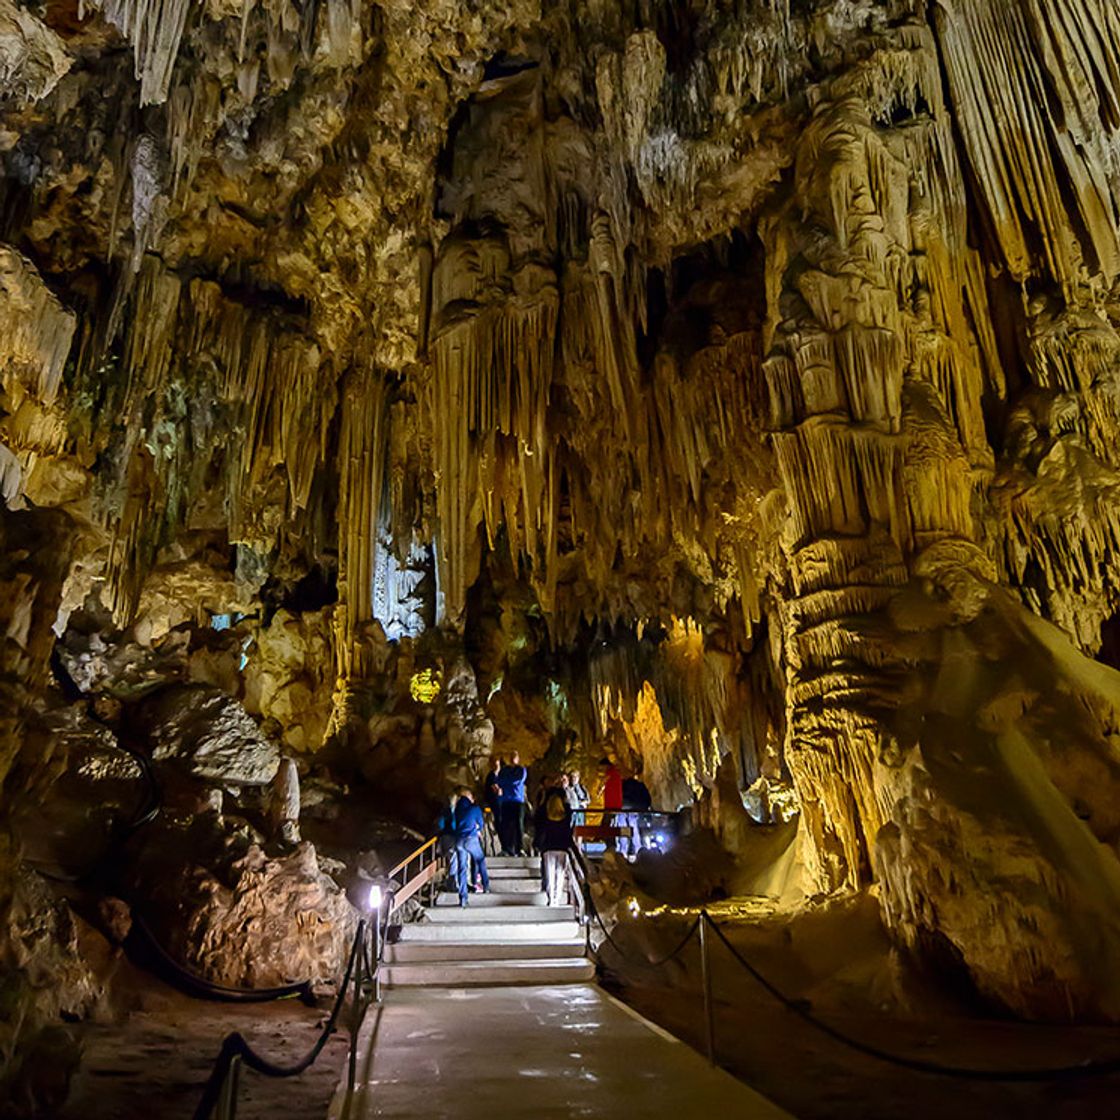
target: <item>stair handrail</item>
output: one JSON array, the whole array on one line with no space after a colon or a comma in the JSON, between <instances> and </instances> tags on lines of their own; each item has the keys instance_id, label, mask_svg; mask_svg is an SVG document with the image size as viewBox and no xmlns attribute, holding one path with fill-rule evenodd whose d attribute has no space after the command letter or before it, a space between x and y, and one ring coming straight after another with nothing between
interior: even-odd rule
<instances>
[{"instance_id":1,"label":"stair handrail","mask_svg":"<svg viewBox=\"0 0 1120 1120\"><path fill-rule=\"evenodd\" d=\"M390 870L387 875L388 878L393 878L401 871L405 869L414 860L420 857L430 848L438 842L438 835L432 835Z\"/></svg>"},{"instance_id":2,"label":"stair handrail","mask_svg":"<svg viewBox=\"0 0 1120 1120\"><path fill-rule=\"evenodd\" d=\"M416 894L427 888L429 895L433 894L431 885L436 878L446 871L446 861L443 854L435 848L441 836L435 833L396 864L384 878L395 883L390 889L386 910L386 931L397 911ZM407 869L417 860L420 864L415 874L410 876ZM397 884L397 876L403 872L401 879Z\"/></svg>"}]
</instances>

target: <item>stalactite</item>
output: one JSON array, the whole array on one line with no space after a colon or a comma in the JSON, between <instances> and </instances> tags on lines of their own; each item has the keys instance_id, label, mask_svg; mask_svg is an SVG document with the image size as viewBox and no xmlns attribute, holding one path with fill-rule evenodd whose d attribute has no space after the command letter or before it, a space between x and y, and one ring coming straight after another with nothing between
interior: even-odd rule
<instances>
[{"instance_id":1,"label":"stalactite","mask_svg":"<svg viewBox=\"0 0 1120 1120\"><path fill-rule=\"evenodd\" d=\"M142 105L162 103L167 97L173 70L191 6L190 0L101 0L100 4L107 18L132 43L136 77L140 82L140 101Z\"/></svg>"},{"instance_id":2,"label":"stalactite","mask_svg":"<svg viewBox=\"0 0 1120 1120\"><path fill-rule=\"evenodd\" d=\"M64 309L42 281L29 261L7 246L0 246L0 308L5 326L0 352L0 374L3 378L5 393L12 395L18 404L18 392L31 393L44 403L52 404L57 394L75 329L75 316Z\"/></svg>"},{"instance_id":3,"label":"stalactite","mask_svg":"<svg viewBox=\"0 0 1120 1120\"><path fill-rule=\"evenodd\" d=\"M134 292L131 322L125 343L126 390L123 413L127 421L121 452L123 470L109 563L113 610L123 622L131 618L145 577L167 532L185 516L205 484L208 459L191 456L191 445L207 445L222 416L241 436L235 446L217 449L229 521L228 540L269 550L274 546L275 524L261 518L262 499L277 468L283 470L283 509L292 520L309 507L315 473L327 459L329 430L337 399L333 373L315 344L277 315L253 309L226 296L218 284L196 278L185 284L153 257L147 257ZM178 404L188 384L203 388L208 404Z\"/></svg>"},{"instance_id":4,"label":"stalactite","mask_svg":"<svg viewBox=\"0 0 1120 1120\"><path fill-rule=\"evenodd\" d=\"M340 682L363 680L371 668L368 644L364 639L373 616L372 595L377 527L385 495L389 419L388 396L383 372L367 368L350 370L344 379L341 401L341 428L338 450L339 482L339 599L344 608L335 615L336 640L335 647Z\"/></svg>"},{"instance_id":5,"label":"stalactite","mask_svg":"<svg viewBox=\"0 0 1120 1120\"><path fill-rule=\"evenodd\" d=\"M1061 0L1045 13L1034 0L965 0L950 7L935 4L936 25L959 127L1003 258L1017 281L1045 273L1071 291L1097 273L1109 285L1120 272L1116 170L1105 155L1120 124L1120 103L1116 80L1120 70L1120 14L1108 0Z\"/></svg>"},{"instance_id":6,"label":"stalactite","mask_svg":"<svg viewBox=\"0 0 1120 1120\"><path fill-rule=\"evenodd\" d=\"M191 81L176 81L171 89L167 104L167 119L166 140L171 169L170 195L176 198L181 188L189 187L194 177L204 150L200 139L218 116L221 96L221 85L204 75L193 75Z\"/></svg>"},{"instance_id":7,"label":"stalactite","mask_svg":"<svg viewBox=\"0 0 1120 1120\"><path fill-rule=\"evenodd\" d=\"M63 307L46 286L30 262L8 247L0 245L0 320L4 325L0 346L0 386L5 414L0 420L0 493L9 510L23 508L28 497L40 504L57 504L61 495L51 494L35 482L36 469L61 458L70 440L59 389L75 331L75 317Z\"/></svg>"}]
</instances>

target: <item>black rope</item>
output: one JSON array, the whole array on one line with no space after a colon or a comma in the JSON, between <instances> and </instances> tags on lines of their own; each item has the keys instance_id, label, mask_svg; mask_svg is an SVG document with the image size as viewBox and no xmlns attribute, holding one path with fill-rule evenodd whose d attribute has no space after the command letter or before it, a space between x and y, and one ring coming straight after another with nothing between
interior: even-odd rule
<instances>
[{"instance_id":1,"label":"black rope","mask_svg":"<svg viewBox=\"0 0 1120 1120\"><path fill-rule=\"evenodd\" d=\"M258 1054L240 1032L233 1032L225 1037L200 1101L193 1115L193 1120L208 1120L216 1106L234 1058L240 1058L247 1067L263 1075L275 1078L288 1078L302 1073L314 1063L337 1028L337 1024L355 969L360 968L365 959L366 924L363 918L359 923L331 1013L319 1036L307 1054L297 1062L286 1066L272 1062Z\"/></svg>"},{"instance_id":2,"label":"black rope","mask_svg":"<svg viewBox=\"0 0 1120 1120\"><path fill-rule=\"evenodd\" d=\"M190 994L227 1002L249 1003L264 1002L296 996L308 1001L313 1000L312 981L308 980L268 988L244 989L215 984L190 971L168 953L139 914L133 901L132 905L133 927L169 973L171 980ZM163 806L163 790L149 757L129 744L123 734L113 734L113 747L130 757L139 770L147 793L130 820L116 822L109 849L91 865L77 874L61 873L29 861L38 874L57 882L76 884L85 882L138 832L159 815ZM81 695L59 660L55 670L62 685ZM112 728L90 708L89 716L112 734Z\"/></svg>"},{"instance_id":3,"label":"black rope","mask_svg":"<svg viewBox=\"0 0 1120 1120\"><path fill-rule=\"evenodd\" d=\"M191 993L226 1002L250 1003L265 1002L295 996L308 1000L313 999L312 980L306 980L268 988L246 989L216 984L190 971L172 957L156 938L151 929L134 909L133 914L133 927L143 935L144 942L155 954L159 962L167 968L179 985L188 989Z\"/></svg>"},{"instance_id":4,"label":"black rope","mask_svg":"<svg viewBox=\"0 0 1120 1120\"><path fill-rule=\"evenodd\" d=\"M596 909L594 915L605 936L606 942L625 960L655 969L666 965L680 954L697 932L701 918L697 918L690 926L677 946L668 954L652 961L647 958L634 956L623 949L614 938L603 922L601 917Z\"/></svg>"},{"instance_id":5,"label":"black rope","mask_svg":"<svg viewBox=\"0 0 1120 1120\"><path fill-rule=\"evenodd\" d=\"M664 966L680 954L699 928L700 917L694 921L677 946L667 955L654 961L633 956L621 947L605 924L592 895L586 860L582 853L573 845L570 851L579 874L580 885L587 909L602 931L606 940L620 957L626 960L655 969Z\"/></svg>"},{"instance_id":6,"label":"black rope","mask_svg":"<svg viewBox=\"0 0 1120 1120\"><path fill-rule=\"evenodd\" d=\"M730 954L772 997L812 1026L837 1042L857 1052L896 1066L914 1071L967 1080L1010 1082L1035 1082L1076 1079L1093 1076L1108 1076L1120 1073L1120 1060L1085 1061L1079 1064L1031 1070L979 1069L953 1066L895 1054L855 1039L819 1019L802 1003L786 996L743 956L729 940L716 922L703 912L700 920L706 920Z\"/></svg>"},{"instance_id":7,"label":"black rope","mask_svg":"<svg viewBox=\"0 0 1120 1120\"><path fill-rule=\"evenodd\" d=\"M706 921L731 955L769 995L804 1021L835 1041L857 1052L895 1066L913 1071L959 1079L989 1082L1036 1082L1059 1081L1120 1074L1120 1059L1088 1060L1077 1064L1031 1070L981 1069L954 1066L895 1054L854 1038L816 1017L802 1002L789 998L748 961L729 940L719 925L703 910L673 951L657 961L635 958L620 947L605 924L593 899L585 858L573 847L583 893L588 910L604 933L606 940L623 959L655 968L661 967L680 954L699 928L700 921Z\"/></svg>"}]
</instances>

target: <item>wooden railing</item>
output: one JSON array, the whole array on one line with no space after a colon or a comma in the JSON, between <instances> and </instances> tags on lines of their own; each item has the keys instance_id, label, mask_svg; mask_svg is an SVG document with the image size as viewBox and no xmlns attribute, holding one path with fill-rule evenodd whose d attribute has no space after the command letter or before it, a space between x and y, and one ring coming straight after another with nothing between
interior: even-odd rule
<instances>
[{"instance_id":1,"label":"wooden railing","mask_svg":"<svg viewBox=\"0 0 1120 1120\"><path fill-rule=\"evenodd\" d=\"M401 887L393 895L389 905L389 917L408 901L431 884L445 872L445 860L436 848L438 837L433 836L412 852L390 870L387 877L396 880L400 875ZM410 874L410 865L417 864L415 873Z\"/></svg>"}]
</instances>

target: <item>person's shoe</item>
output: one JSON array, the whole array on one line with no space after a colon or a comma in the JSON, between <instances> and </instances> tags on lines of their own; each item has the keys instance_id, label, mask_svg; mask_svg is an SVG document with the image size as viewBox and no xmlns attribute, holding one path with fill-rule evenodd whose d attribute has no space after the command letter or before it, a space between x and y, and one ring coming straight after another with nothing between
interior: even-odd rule
<instances>
[{"instance_id":1,"label":"person's shoe","mask_svg":"<svg viewBox=\"0 0 1120 1120\"><path fill-rule=\"evenodd\" d=\"M469 904L469 900L465 897L461 897L459 904L460 908L466 908Z\"/></svg>"}]
</instances>

